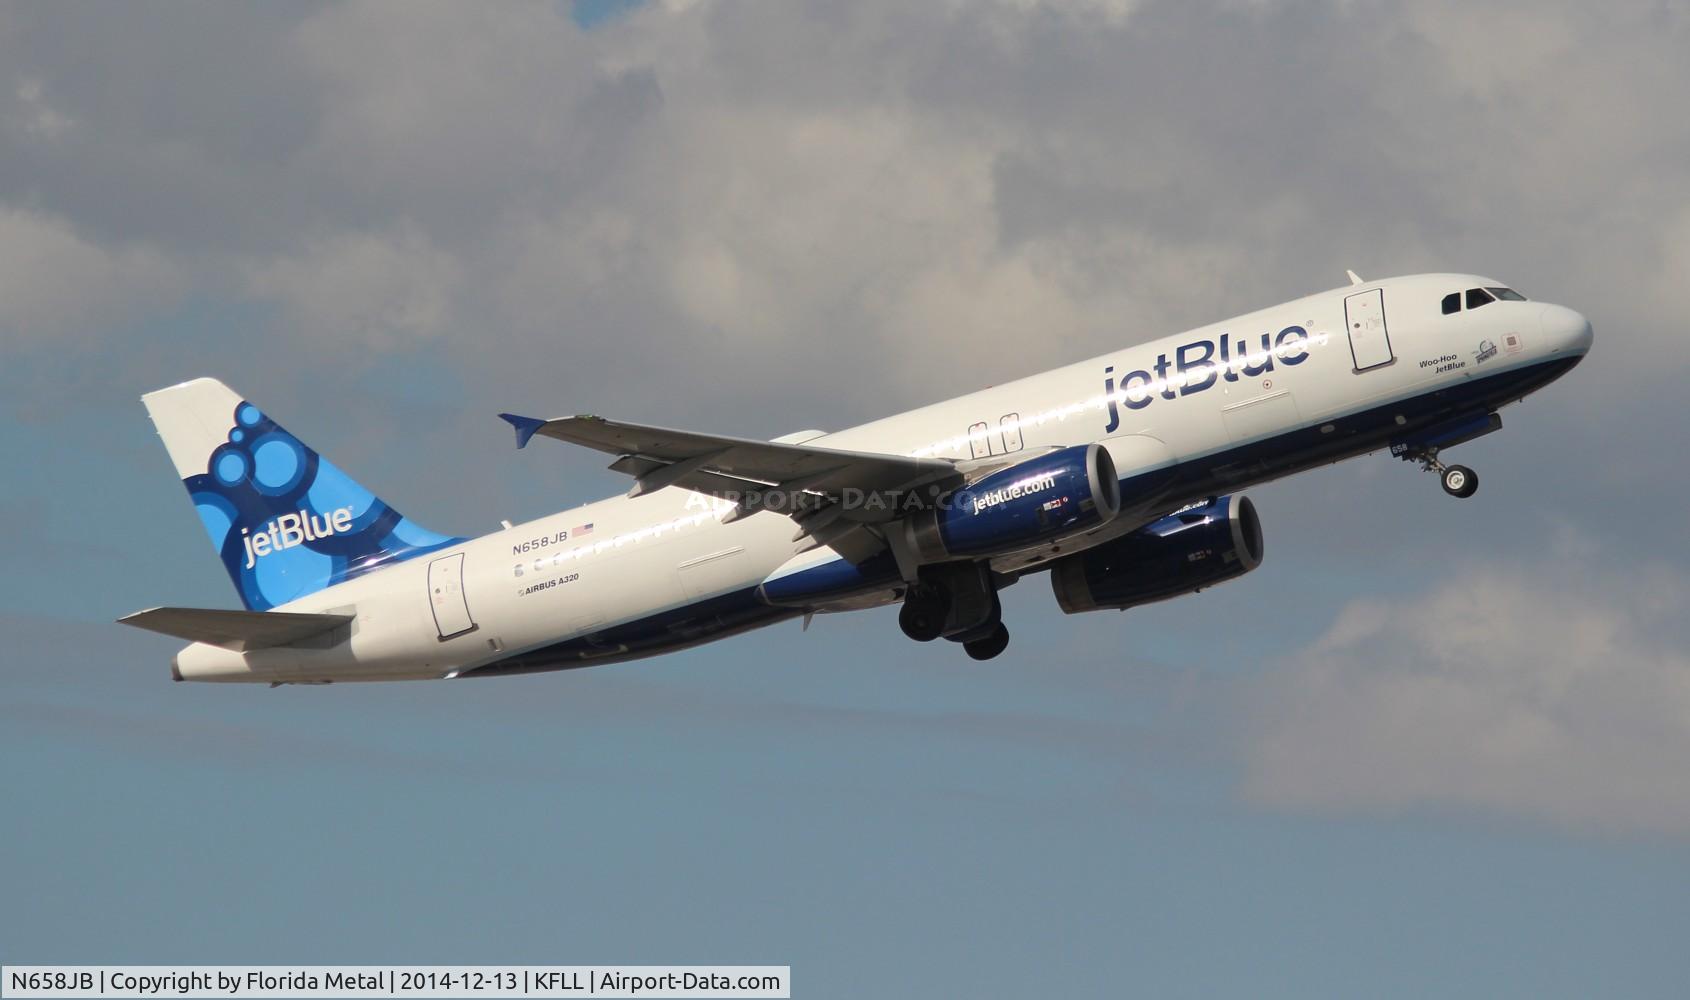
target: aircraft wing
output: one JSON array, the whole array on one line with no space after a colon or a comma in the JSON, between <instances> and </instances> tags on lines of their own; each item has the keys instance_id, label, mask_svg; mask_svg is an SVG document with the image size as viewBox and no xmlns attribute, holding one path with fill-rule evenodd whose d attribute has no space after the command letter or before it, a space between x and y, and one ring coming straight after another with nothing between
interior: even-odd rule
<instances>
[{"instance_id":1,"label":"aircraft wing","mask_svg":"<svg viewBox=\"0 0 1690 1000\"><path fill-rule=\"evenodd\" d=\"M137 612L119 619L121 623L190 641L220 646L239 652L297 643L331 631L352 622L354 616L337 614L313 614L171 607L160 607Z\"/></svg>"},{"instance_id":2,"label":"aircraft wing","mask_svg":"<svg viewBox=\"0 0 1690 1000\"><path fill-rule=\"evenodd\" d=\"M837 501L854 491L893 498L915 488L948 488L963 481L958 467L951 461L762 441L635 424L587 415L545 420L509 414L499 415L515 428L519 448L538 434L619 456L610 468L636 477L632 497L671 485L711 495L736 496L773 487ZM895 505L881 506L887 516L859 516L851 520L889 520L898 513Z\"/></svg>"}]
</instances>

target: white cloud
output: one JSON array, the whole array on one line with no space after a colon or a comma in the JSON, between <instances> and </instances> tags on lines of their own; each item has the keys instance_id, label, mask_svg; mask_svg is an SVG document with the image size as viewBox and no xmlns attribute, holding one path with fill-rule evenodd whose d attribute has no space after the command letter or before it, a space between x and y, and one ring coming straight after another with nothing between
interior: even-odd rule
<instances>
[{"instance_id":1,"label":"white cloud","mask_svg":"<svg viewBox=\"0 0 1690 1000\"><path fill-rule=\"evenodd\" d=\"M453 3L368 3L327 8L303 20L289 41L300 68L326 95L305 159L346 184L365 184L379 179L417 197L450 198L452 192L553 170L581 150L572 148L568 113L597 76L591 50L563 11L540 5L519 5L494 10Z\"/></svg>"},{"instance_id":2,"label":"white cloud","mask_svg":"<svg viewBox=\"0 0 1690 1000\"><path fill-rule=\"evenodd\" d=\"M1476 269L1590 313L1603 340L1576 378L1592 391L1670 375L1690 360L1690 344L1665 319L1682 299L1690 124L1676 110L1690 95L1681 57L1690 19L1645 2L1594 9L1559 1L1521 18L1513 0L1422 8L1139 0L1070 4L1009 0L991 4L649 4L583 33L563 5L428 4L234 8L187 20L120 14L90 24L45 5L0 27L11 117L0 116L0 189L22 192L106 251L147 246L180 265L199 301L239 307L243 298L282 304L293 325L398 351L431 341L472 391L570 396L638 377L656 419L699 404L696 358L710 359L712 400L806 401L824 414L765 418L839 426L1340 284L1345 266L1371 276L1425 269ZM232 355L257 329L225 334ZM1643 349L1609 350L1617 334ZM559 362L510 366L512 356Z\"/></svg>"},{"instance_id":3,"label":"white cloud","mask_svg":"<svg viewBox=\"0 0 1690 1000\"><path fill-rule=\"evenodd\" d=\"M21 112L21 118L25 131L33 136L50 140L61 136L76 124L67 116L56 110L47 100L42 83L34 79L25 79L18 84L15 95Z\"/></svg>"},{"instance_id":4,"label":"white cloud","mask_svg":"<svg viewBox=\"0 0 1690 1000\"><path fill-rule=\"evenodd\" d=\"M67 337L82 341L92 340L109 325L127 321L138 311L156 306L180 294L184 286L180 270L163 252L146 245L102 246L83 237L66 220L41 212L0 205L0 339L11 346L58 341Z\"/></svg>"},{"instance_id":5,"label":"white cloud","mask_svg":"<svg viewBox=\"0 0 1690 1000\"><path fill-rule=\"evenodd\" d=\"M1658 341L1673 363L1690 357L1654 309L1681 268L1675 206L1686 199L1682 16L1641 5L1596 9L1553 3L1525 17L1508 1L1377 10L1339 2L1291 11L1273 4L1006 0L990 5L651 4L584 34L560 5L361 4L267 14L245 31L236 13L192 36L153 18L119 28L110 84L95 88L49 59L27 23L0 37L24 140L0 157L80 228L158 244L195 265L196 288L228 298L216 260L248 260L246 291L287 304L294 319L381 334L394 347L457 316L478 330L457 361L467 369L581 333L571 361L605 367L631 342L681 355L702 343L749 360L736 390L804 377L824 355L876 386L863 415L1028 370L1021 358L1070 359L1338 283L1345 265L1369 274L1441 267L1481 269L1592 312L1600 328ZM182 54L222 47L216 31L239 40L239 64L261 70L232 101L197 100L232 84L227 68ZM1614 353L1613 378L1633 376L1657 354ZM79 38L87 29L67 20L43 34ZM398 273L447 279L426 290Z\"/></svg>"},{"instance_id":6,"label":"white cloud","mask_svg":"<svg viewBox=\"0 0 1690 1000\"><path fill-rule=\"evenodd\" d=\"M395 232L383 234L356 232L337 234L308 242L297 254L260 261L248 266L248 282L253 295L280 303L298 332L306 336L332 339L351 338L375 349L385 349L438 336L449 330L452 297L461 274L457 262L412 227L402 227Z\"/></svg>"},{"instance_id":7,"label":"white cloud","mask_svg":"<svg viewBox=\"0 0 1690 1000\"><path fill-rule=\"evenodd\" d=\"M1535 565L1469 569L1419 597L1397 601L1361 600L1347 605L1323 637L1269 675L1258 692L1253 726L1245 743L1244 794L1254 801L1286 808L1377 809L1465 807L1591 830L1690 834L1690 659L1682 610L1690 603L1690 581L1677 572L1658 569L1603 573L1571 557Z\"/></svg>"}]
</instances>

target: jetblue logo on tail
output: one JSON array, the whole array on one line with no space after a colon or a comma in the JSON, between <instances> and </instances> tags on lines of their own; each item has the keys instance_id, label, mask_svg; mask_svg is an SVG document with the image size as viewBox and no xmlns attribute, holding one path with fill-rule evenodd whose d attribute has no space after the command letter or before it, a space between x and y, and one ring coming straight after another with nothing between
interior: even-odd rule
<instances>
[{"instance_id":1,"label":"jetblue logo on tail","mask_svg":"<svg viewBox=\"0 0 1690 1000\"><path fill-rule=\"evenodd\" d=\"M247 570L254 568L258 559L273 552L291 548L305 542L348 532L351 528L353 517L352 507L336 508L325 515L314 515L302 509L297 512L281 515L256 534L250 534L248 529L242 528Z\"/></svg>"},{"instance_id":2,"label":"jetblue logo on tail","mask_svg":"<svg viewBox=\"0 0 1690 1000\"><path fill-rule=\"evenodd\" d=\"M465 541L432 532L401 515L228 387L211 379L197 379L144 397L209 538L247 610L264 611L408 559Z\"/></svg>"}]
</instances>

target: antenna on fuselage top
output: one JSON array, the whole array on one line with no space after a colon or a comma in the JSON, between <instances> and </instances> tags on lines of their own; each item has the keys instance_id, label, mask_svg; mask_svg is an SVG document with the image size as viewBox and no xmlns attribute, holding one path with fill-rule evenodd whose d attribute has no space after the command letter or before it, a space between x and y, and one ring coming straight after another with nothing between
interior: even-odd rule
<instances>
[{"instance_id":1,"label":"antenna on fuselage top","mask_svg":"<svg viewBox=\"0 0 1690 1000\"><path fill-rule=\"evenodd\" d=\"M1364 280L1355 272L1352 270L1345 270L1352 286L1364 284Z\"/></svg>"}]
</instances>

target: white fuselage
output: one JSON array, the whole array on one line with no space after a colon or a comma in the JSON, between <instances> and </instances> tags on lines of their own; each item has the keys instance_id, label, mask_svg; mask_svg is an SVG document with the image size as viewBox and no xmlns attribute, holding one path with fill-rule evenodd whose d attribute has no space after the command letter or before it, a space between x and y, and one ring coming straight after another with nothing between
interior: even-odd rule
<instances>
[{"instance_id":1,"label":"white fuselage","mask_svg":"<svg viewBox=\"0 0 1690 1000\"><path fill-rule=\"evenodd\" d=\"M1041 569L1054 556L1117 536L1193 499L1379 449L1395 434L1454 416L1495 411L1566 371L1590 347L1590 325L1571 310L1538 302L1501 301L1445 315L1439 303L1448 293L1501 284L1472 275L1422 275L1336 289L834 433L793 438L822 448L977 461L1096 441L1109 447L1123 483L1123 515L1091 535L993 561L1009 574ZM675 487L632 498L612 498L528 522L331 587L276 610L356 614L349 639L319 648L293 646L240 653L197 643L179 654L174 668L183 679L307 682L447 677L505 663L529 670L581 666L687 646L806 611L749 606L757 587L773 575L839 558L827 548L806 547L787 516L767 511L723 523L729 504ZM893 600L890 588L853 606Z\"/></svg>"}]
</instances>

